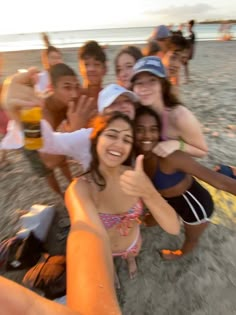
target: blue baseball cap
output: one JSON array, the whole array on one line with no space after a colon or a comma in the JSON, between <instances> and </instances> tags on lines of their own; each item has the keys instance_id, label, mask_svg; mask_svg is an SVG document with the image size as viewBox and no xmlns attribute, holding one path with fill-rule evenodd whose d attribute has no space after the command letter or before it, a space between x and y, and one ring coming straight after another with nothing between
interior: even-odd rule
<instances>
[{"instance_id":1,"label":"blue baseball cap","mask_svg":"<svg viewBox=\"0 0 236 315\"><path fill-rule=\"evenodd\" d=\"M160 58L155 56L148 56L140 59L137 62L134 66L133 69L133 73L131 78L131 82L133 82L135 79L136 75L143 72L147 72L152 74L156 76L161 78L165 78L166 76L166 72L162 62Z\"/></svg>"},{"instance_id":2,"label":"blue baseball cap","mask_svg":"<svg viewBox=\"0 0 236 315\"><path fill-rule=\"evenodd\" d=\"M163 39L167 38L171 36L171 33L169 29L164 25L160 25L156 27L153 31L150 37L150 39L157 40Z\"/></svg>"}]
</instances>

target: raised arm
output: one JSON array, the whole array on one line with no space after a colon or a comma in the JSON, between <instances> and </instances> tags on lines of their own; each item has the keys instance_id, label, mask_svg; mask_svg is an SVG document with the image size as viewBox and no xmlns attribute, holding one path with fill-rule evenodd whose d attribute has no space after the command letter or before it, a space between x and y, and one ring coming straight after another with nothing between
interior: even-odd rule
<instances>
[{"instance_id":1,"label":"raised arm","mask_svg":"<svg viewBox=\"0 0 236 315\"><path fill-rule=\"evenodd\" d=\"M167 162L171 163L175 168L193 176L194 176L218 189L228 192L236 196L236 180L224 175L210 169L204 166L196 161L190 156L184 152L176 151L171 155L167 158Z\"/></svg>"},{"instance_id":2,"label":"raised arm","mask_svg":"<svg viewBox=\"0 0 236 315\"><path fill-rule=\"evenodd\" d=\"M81 314L92 315L96 314L103 315L119 315L121 314L116 297L114 286L112 257L108 235L103 225L98 216L96 208L92 200L89 190L89 183L80 179L80 180L71 184L66 192L65 202L70 216L71 224L71 230L68 238L67 247L67 302L69 307L73 310L80 310Z\"/></svg>"},{"instance_id":3,"label":"raised arm","mask_svg":"<svg viewBox=\"0 0 236 315\"><path fill-rule=\"evenodd\" d=\"M4 80L3 85L1 96L1 102L3 105L4 109L8 112L10 117L16 120L19 120L19 109L23 107L26 108L30 108L36 105L42 105L42 100L36 95L34 90L34 86L37 81L37 77L38 71L36 68L30 68L27 72L23 73L17 73L9 77Z\"/></svg>"},{"instance_id":4,"label":"raised arm","mask_svg":"<svg viewBox=\"0 0 236 315\"><path fill-rule=\"evenodd\" d=\"M68 308L64 306L44 298L20 285L2 277L0 277L0 299L1 309L0 314L9 315L71 315L84 315L79 310L73 311Z\"/></svg>"},{"instance_id":5,"label":"raised arm","mask_svg":"<svg viewBox=\"0 0 236 315\"><path fill-rule=\"evenodd\" d=\"M122 174L120 180L121 186L124 192L130 195L142 198L145 204L152 214L155 219L162 228L167 232L171 234L178 235L180 228L180 224L177 216L175 211L162 197L153 185L151 181L145 173L143 169L143 156L141 155L137 157L136 162L135 169L126 171Z\"/></svg>"}]
</instances>

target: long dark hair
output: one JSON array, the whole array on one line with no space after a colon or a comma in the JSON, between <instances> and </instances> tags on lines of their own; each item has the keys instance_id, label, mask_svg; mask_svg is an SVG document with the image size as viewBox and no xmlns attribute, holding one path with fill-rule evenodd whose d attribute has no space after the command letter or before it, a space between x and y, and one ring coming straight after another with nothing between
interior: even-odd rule
<instances>
[{"instance_id":1,"label":"long dark hair","mask_svg":"<svg viewBox=\"0 0 236 315\"><path fill-rule=\"evenodd\" d=\"M178 105L182 104L180 100L178 98L172 91L172 86L170 82L167 78L159 78L160 81L162 86L162 92L163 100L165 107L170 108L172 108Z\"/></svg>"},{"instance_id":2,"label":"long dark hair","mask_svg":"<svg viewBox=\"0 0 236 315\"><path fill-rule=\"evenodd\" d=\"M91 143L91 150L92 160L90 164L90 170L92 178L94 181L99 187L102 191L106 186L106 182L105 179L99 170L99 158L97 152L97 145L99 137L106 127L114 121L120 119L121 119L129 124L134 134L134 125L133 123L128 116L120 112L114 112L112 113L99 115L94 118L90 124L90 127L94 128L93 129L93 130L90 137ZM129 161L129 165L131 165L131 157L133 154L133 147L132 149L129 156L126 161L123 162L123 164L127 165L127 161Z\"/></svg>"}]
</instances>

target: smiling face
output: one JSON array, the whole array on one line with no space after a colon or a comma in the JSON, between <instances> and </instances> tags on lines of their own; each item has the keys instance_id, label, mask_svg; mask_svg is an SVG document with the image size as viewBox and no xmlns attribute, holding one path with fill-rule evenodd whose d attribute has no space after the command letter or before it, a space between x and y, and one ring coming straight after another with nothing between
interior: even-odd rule
<instances>
[{"instance_id":1,"label":"smiling face","mask_svg":"<svg viewBox=\"0 0 236 315\"><path fill-rule=\"evenodd\" d=\"M140 153L144 154L153 151L151 150L155 147L159 140L160 134L160 127L158 124L157 119L153 116L149 114L144 114L137 117L135 125L135 146Z\"/></svg>"},{"instance_id":2,"label":"smiling face","mask_svg":"<svg viewBox=\"0 0 236 315\"><path fill-rule=\"evenodd\" d=\"M143 72L141 73L136 75L133 85L133 90L138 96L142 105L145 106L151 106L154 108L158 108L160 104L161 106L163 103L162 86L159 78L147 72Z\"/></svg>"},{"instance_id":3,"label":"smiling face","mask_svg":"<svg viewBox=\"0 0 236 315\"><path fill-rule=\"evenodd\" d=\"M132 73L133 66L135 65L136 61L134 57L127 53L122 53L117 60L116 69L117 80L118 84L128 89L130 88L131 84L130 80Z\"/></svg>"},{"instance_id":4,"label":"smiling face","mask_svg":"<svg viewBox=\"0 0 236 315\"><path fill-rule=\"evenodd\" d=\"M127 122L121 118L117 118L110 123L102 132L98 138L97 143L96 149L98 157L100 164L102 163L107 167L111 167L113 168L123 164L128 158L131 152L133 144L133 131L131 125Z\"/></svg>"}]
</instances>

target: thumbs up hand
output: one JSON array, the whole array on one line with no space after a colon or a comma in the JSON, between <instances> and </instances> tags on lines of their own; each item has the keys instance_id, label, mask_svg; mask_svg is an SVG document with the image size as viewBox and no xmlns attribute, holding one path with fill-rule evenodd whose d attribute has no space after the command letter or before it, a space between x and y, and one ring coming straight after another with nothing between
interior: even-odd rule
<instances>
[{"instance_id":1,"label":"thumbs up hand","mask_svg":"<svg viewBox=\"0 0 236 315\"><path fill-rule=\"evenodd\" d=\"M143 166L143 160L144 156L143 155L139 155L136 159L135 166L133 170L128 170L123 173L120 177L120 184L122 189L126 194L144 199L148 197L153 188L153 186L150 180L146 174L145 174Z\"/></svg>"}]
</instances>

